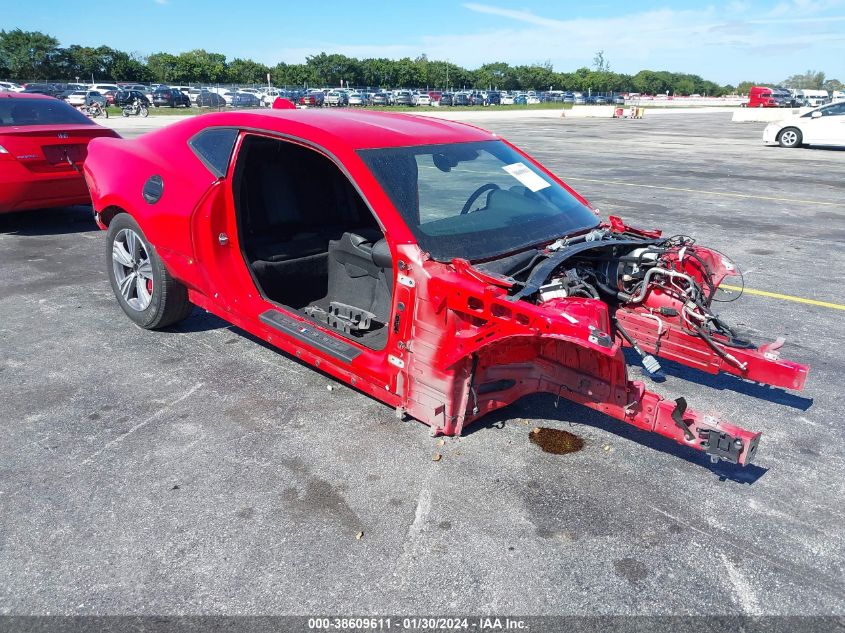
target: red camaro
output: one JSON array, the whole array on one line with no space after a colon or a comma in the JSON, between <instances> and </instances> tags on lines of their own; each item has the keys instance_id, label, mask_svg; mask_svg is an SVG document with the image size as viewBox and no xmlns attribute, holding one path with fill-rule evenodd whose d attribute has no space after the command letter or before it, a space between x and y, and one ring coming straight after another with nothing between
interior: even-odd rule
<instances>
[{"instance_id":1,"label":"red camaro","mask_svg":"<svg viewBox=\"0 0 845 633\"><path fill-rule=\"evenodd\" d=\"M430 426L433 434L457 435L478 418L532 392L549 392L733 463L748 464L761 435L689 409L683 399L668 401L628 378L623 346L634 346L649 371L659 372L658 355L712 374L722 371L780 387L802 389L808 367L777 358L780 341L759 347L740 339L710 308L723 279L738 273L729 259L686 238L629 227L616 217L602 222L584 199L536 161L497 136L469 125L398 114L291 109L274 111L211 114L189 119L131 141L106 139L93 142L85 169L99 225L108 230L109 276L124 313L143 328L162 328L188 316L196 304Z\"/></svg>"},{"instance_id":2,"label":"red camaro","mask_svg":"<svg viewBox=\"0 0 845 633\"><path fill-rule=\"evenodd\" d=\"M82 172L82 166L87 154L87 144L94 137L118 137L114 131L96 125L87 117L63 101L39 94L2 92L0 96L0 213L31 209L89 203L90 199Z\"/></svg>"}]
</instances>

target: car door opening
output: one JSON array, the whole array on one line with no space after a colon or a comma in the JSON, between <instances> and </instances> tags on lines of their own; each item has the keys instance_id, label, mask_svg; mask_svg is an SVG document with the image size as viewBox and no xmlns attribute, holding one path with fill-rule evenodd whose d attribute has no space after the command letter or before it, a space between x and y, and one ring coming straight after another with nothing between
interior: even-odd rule
<instances>
[{"instance_id":1,"label":"car door opening","mask_svg":"<svg viewBox=\"0 0 845 633\"><path fill-rule=\"evenodd\" d=\"M250 135L242 143L234 175L233 190L243 255L259 289L265 297L372 349L384 349L392 300L393 274L392 257L384 236L370 209L348 179L332 161L317 151L291 142Z\"/></svg>"}]
</instances>

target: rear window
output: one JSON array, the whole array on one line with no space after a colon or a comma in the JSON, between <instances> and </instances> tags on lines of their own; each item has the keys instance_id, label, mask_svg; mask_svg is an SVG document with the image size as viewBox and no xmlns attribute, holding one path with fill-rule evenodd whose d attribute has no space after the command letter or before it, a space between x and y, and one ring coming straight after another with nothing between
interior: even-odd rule
<instances>
[{"instance_id":1,"label":"rear window","mask_svg":"<svg viewBox=\"0 0 845 633\"><path fill-rule=\"evenodd\" d=\"M230 128L209 128L194 136L188 143L200 159L213 174L219 177L225 176L234 145L238 135L238 130Z\"/></svg>"},{"instance_id":2,"label":"rear window","mask_svg":"<svg viewBox=\"0 0 845 633\"><path fill-rule=\"evenodd\" d=\"M79 124L93 125L92 121L86 116L71 106L62 101L42 99L0 99L0 127L17 126L48 125Z\"/></svg>"}]
</instances>

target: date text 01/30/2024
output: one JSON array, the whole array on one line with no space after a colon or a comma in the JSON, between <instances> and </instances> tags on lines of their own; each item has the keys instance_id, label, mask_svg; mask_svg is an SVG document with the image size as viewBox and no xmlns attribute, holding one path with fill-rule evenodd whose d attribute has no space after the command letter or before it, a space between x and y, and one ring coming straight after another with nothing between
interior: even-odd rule
<instances>
[{"instance_id":1,"label":"date text 01/30/2024","mask_svg":"<svg viewBox=\"0 0 845 633\"><path fill-rule=\"evenodd\" d=\"M371 617L309 618L307 627L311 630L359 630L363 629L376 630L476 630L527 630L528 626L524 620L512 618L486 617L474 618L420 617L391 618L387 617Z\"/></svg>"}]
</instances>

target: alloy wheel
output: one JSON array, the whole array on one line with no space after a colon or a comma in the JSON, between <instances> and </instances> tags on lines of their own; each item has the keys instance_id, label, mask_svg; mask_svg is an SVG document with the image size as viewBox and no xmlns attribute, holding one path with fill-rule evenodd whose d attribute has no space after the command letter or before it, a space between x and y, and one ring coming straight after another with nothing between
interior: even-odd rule
<instances>
[{"instance_id":1,"label":"alloy wheel","mask_svg":"<svg viewBox=\"0 0 845 633\"><path fill-rule=\"evenodd\" d=\"M113 242L112 249L113 268L116 282L125 301L133 310L143 311L150 305L153 289L153 271L147 246L136 232L127 228L118 232Z\"/></svg>"},{"instance_id":2,"label":"alloy wheel","mask_svg":"<svg viewBox=\"0 0 845 633\"><path fill-rule=\"evenodd\" d=\"M784 145L788 146L792 146L796 144L798 140L797 133L793 130L786 130L781 134L781 139Z\"/></svg>"}]
</instances>

